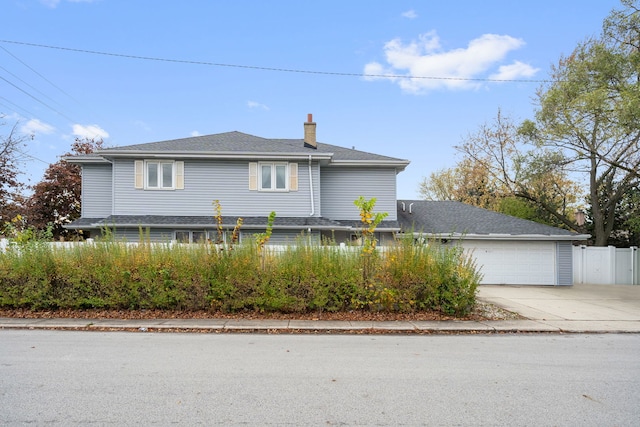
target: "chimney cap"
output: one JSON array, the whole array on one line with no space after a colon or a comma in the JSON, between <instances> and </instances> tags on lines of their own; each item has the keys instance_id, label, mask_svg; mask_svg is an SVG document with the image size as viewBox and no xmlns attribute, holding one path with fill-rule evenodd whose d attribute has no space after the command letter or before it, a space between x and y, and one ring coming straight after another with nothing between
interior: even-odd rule
<instances>
[{"instance_id":1,"label":"chimney cap","mask_svg":"<svg viewBox=\"0 0 640 427\"><path fill-rule=\"evenodd\" d=\"M313 122L313 118L311 113L310 112L307 116L307 121L308 123L312 123Z\"/></svg>"}]
</instances>

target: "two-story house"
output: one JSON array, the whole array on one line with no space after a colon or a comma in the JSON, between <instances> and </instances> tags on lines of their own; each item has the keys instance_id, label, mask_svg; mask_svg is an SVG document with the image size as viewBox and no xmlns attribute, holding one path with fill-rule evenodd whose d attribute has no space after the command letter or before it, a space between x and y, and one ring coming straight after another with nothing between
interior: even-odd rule
<instances>
[{"instance_id":1,"label":"two-story house","mask_svg":"<svg viewBox=\"0 0 640 427\"><path fill-rule=\"evenodd\" d=\"M222 227L228 233L234 228L240 216L244 221L239 233L241 238L265 231L270 212L277 212L270 244L293 243L300 234L317 241L325 237L339 243L355 240L361 227L360 212L353 202L360 197L378 199L374 211L389 213L380 225L376 236L383 245L400 234L413 233L416 238L428 237L446 244L458 242L474 256L484 275L483 283L570 285L573 280L572 242L588 236L451 201L396 200L396 175L407 167L410 161L317 142L316 125L309 114L301 139L269 139L237 132L232 132L104 149L92 154L69 157L67 161L82 165L82 216L66 228L83 230L98 236L104 229L110 229L115 238L137 241L142 237L155 241L194 242L217 239L217 221L214 200L218 200L222 210Z\"/></svg>"},{"instance_id":2,"label":"two-story house","mask_svg":"<svg viewBox=\"0 0 640 427\"><path fill-rule=\"evenodd\" d=\"M378 228L378 238L383 242L399 230L396 202L396 175L407 167L409 161L318 142L316 136L316 124L309 113L300 139L269 139L237 132L232 132L104 149L92 154L66 158L70 162L80 164L82 168L82 213L80 219L70 224L66 228L88 231L93 235L106 228L111 229L115 237L135 241L140 238L140 229L148 230L148 236L153 241L176 240L190 242L215 238L216 222L213 201L218 200L222 209L224 230L233 230L238 217L243 217L241 236L265 231L269 212L276 212L271 243L293 242L301 233L316 239L326 237L341 242L353 239L360 224L359 209L353 204L360 196L377 199L375 210L390 214Z\"/></svg>"}]
</instances>

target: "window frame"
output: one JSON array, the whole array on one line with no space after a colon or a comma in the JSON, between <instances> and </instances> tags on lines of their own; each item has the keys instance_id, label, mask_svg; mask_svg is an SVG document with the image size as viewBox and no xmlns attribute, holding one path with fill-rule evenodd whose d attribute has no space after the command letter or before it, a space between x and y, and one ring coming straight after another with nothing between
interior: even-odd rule
<instances>
[{"instance_id":1,"label":"window frame","mask_svg":"<svg viewBox=\"0 0 640 427\"><path fill-rule=\"evenodd\" d=\"M204 243L209 242L210 230L189 229L177 229L179 230L174 230L173 234L173 238L177 243L186 244L191 244ZM178 236L179 232L188 235L188 239L179 239ZM194 232L204 238L201 240L194 240Z\"/></svg>"},{"instance_id":2,"label":"window frame","mask_svg":"<svg viewBox=\"0 0 640 427\"><path fill-rule=\"evenodd\" d=\"M217 229L177 229L173 231L173 238L177 243L184 244L213 243L217 236ZM222 244L227 244L230 242L232 235L232 231L225 229L222 234L223 241ZM198 240L194 240L194 233L200 234L204 234L204 238L202 241ZM180 233L188 234L188 241L185 239L178 239L178 234ZM241 237L241 232L238 237L238 243L240 243Z\"/></svg>"},{"instance_id":3,"label":"window frame","mask_svg":"<svg viewBox=\"0 0 640 427\"><path fill-rule=\"evenodd\" d=\"M173 160L144 160L144 189L149 190L170 191L176 189L176 162ZM157 186L153 186L149 185L149 165L156 165L157 171ZM171 165L171 186L163 186L164 180L163 165Z\"/></svg>"},{"instance_id":4,"label":"window frame","mask_svg":"<svg viewBox=\"0 0 640 427\"><path fill-rule=\"evenodd\" d=\"M258 162L257 171L257 185L258 191L265 192L290 192L290 170L288 162ZM284 188L277 188L277 169L279 166L284 168ZM270 187L266 188L263 187L263 167L270 167Z\"/></svg>"}]
</instances>

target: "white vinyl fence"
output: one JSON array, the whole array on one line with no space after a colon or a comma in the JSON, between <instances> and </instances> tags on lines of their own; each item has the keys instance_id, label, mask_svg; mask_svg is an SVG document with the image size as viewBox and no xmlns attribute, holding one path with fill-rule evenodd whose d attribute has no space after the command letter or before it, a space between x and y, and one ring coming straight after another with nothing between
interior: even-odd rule
<instances>
[{"instance_id":1,"label":"white vinyl fence","mask_svg":"<svg viewBox=\"0 0 640 427\"><path fill-rule=\"evenodd\" d=\"M640 252L637 247L625 248L615 248L614 246L600 247L573 246L573 278L574 284L621 284L636 285L640 284Z\"/></svg>"}]
</instances>

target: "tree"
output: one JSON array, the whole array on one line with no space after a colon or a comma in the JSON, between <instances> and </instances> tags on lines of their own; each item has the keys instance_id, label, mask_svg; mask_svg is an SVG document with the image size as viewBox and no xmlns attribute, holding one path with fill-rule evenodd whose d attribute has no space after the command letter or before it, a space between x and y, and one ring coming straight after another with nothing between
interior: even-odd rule
<instances>
[{"instance_id":1,"label":"tree","mask_svg":"<svg viewBox=\"0 0 640 427\"><path fill-rule=\"evenodd\" d=\"M493 210L518 216L555 226L560 226L571 229L577 229L573 216L580 191L579 187L569 176L564 157L559 153L529 144L519 131L513 120L498 112L493 122L482 125L478 131L469 135L457 148L464 156L465 162L482 171L481 176L486 176L484 182L490 183L488 189L494 198L490 206L483 206L477 203L470 203L478 206L487 207Z\"/></svg>"},{"instance_id":2,"label":"tree","mask_svg":"<svg viewBox=\"0 0 640 427\"><path fill-rule=\"evenodd\" d=\"M539 107L536 116L536 122L528 121L523 124L521 131L540 147L550 149L554 153L564 156L564 163L571 166L572 170L583 175L588 183L588 197L591 228L596 246L606 246L612 233L616 228L616 213L625 196L639 186L640 148L640 70L640 12L635 0L623 0L625 10L613 11L605 21L601 38L588 40L580 44L571 55L561 58L557 66L552 67L551 82L539 89L537 97Z\"/></svg>"},{"instance_id":3,"label":"tree","mask_svg":"<svg viewBox=\"0 0 640 427\"><path fill-rule=\"evenodd\" d=\"M33 187L33 193L28 202L28 218L29 224L40 230L44 229L49 225L53 227L52 231L55 238L69 234L63 226L80 217L81 211L81 168L62 159L48 167L42 180ZM103 141L91 139L76 139L72 146L71 152L62 156L89 154L102 147Z\"/></svg>"},{"instance_id":4,"label":"tree","mask_svg":"<svg viewBox=\"0 0 640 427\"><path fill-rule=\"evenodd\" d=\"M23 157L21 150L27 137L18 134L17 129L18 123L16 122L11 128L7 136L0 136L0 230L4 223L8 222L20 212L23 199L22 192L23 186L18 180L19 171L18 167ZM0 126L4 126L6 123L0 121ZM0 120L3 120L5 116L0 116Z\"/></svg>"},{"instance_id":5,"label":"tree","mask_svg":"<svg viewBox=\"0 0 640 427\"><path fill-rule=\"evenodd\" d=\"M424 178L419 187L419 192L424 199L431 200L453 200L488 209L495 210L500 203L500 199L506 195L499 182L491 177L484 165L465 156L454 168L440 170L431 174L428 179Z\"/></svg>"}]
</instances>

